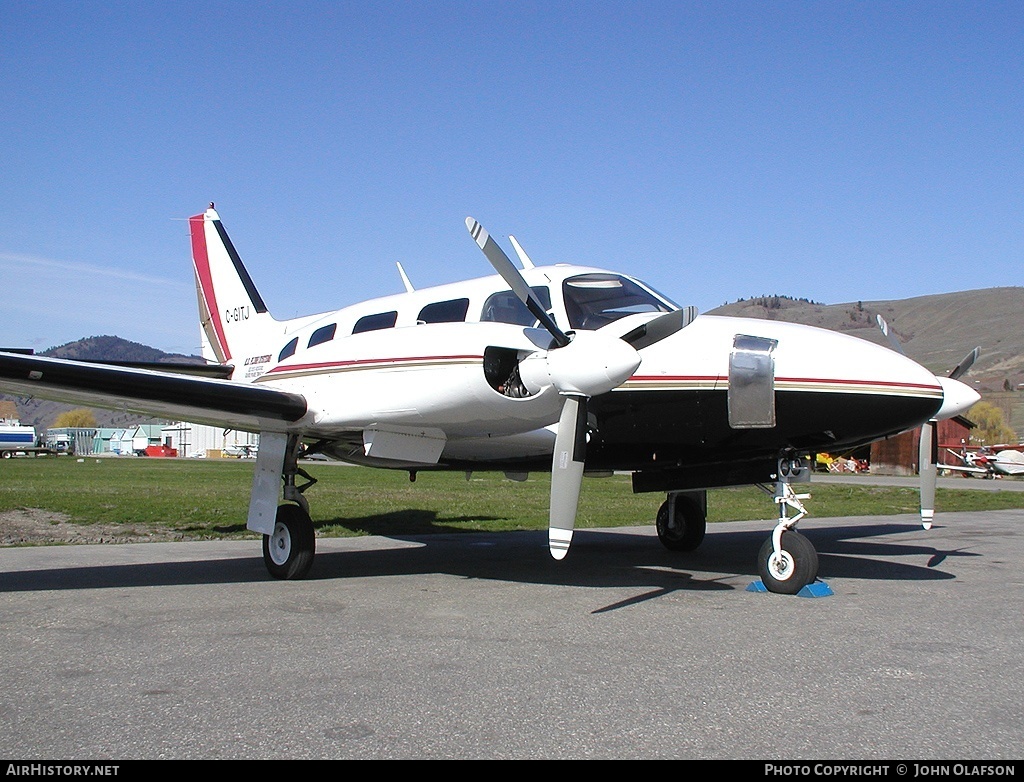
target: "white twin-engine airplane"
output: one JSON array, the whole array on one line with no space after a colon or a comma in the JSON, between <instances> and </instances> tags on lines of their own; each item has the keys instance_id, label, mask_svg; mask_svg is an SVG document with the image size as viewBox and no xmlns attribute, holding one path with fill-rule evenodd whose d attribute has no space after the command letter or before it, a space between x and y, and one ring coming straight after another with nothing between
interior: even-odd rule
<instances>
[{"instance_id":1,"label":"white twin-engine airplane","mask_svg":"<svg viewBox=\"0 0 1024 782\"><path fill-rule=\"evenodd\" d=\"M979 399L973 390L953 378L941 378L894 350L839 333L783 322L695 315L629 275L573 264L536 267L510 236L523 268L519 270L478 222L466 219L470 234L499 274L416 291L400 268L407 292L308 317L278 321L268 311L212 206L189 220L204 348L220 378L0 352L0 390L260 433L246 526L262 535L265 566L277 578L302 578L314 562L315 534L304 492L313 482L297 460L313 452L360 465L405 470L503 471L514 480L534 470L551 471L549 552L561 560L569 548L584 473L630 472L635 492L665 492L655 523L660 541L671 550L691 551L701 543L706 530L706 489L756 483L774 494L779 521L758 555L758 569L767 590L791 595L817 579L818 554L794 526L807 512L790 484L809 479L809 454L853 448L961 413ZM922 485L922 520L930 527L935 469Z\"/></svg>"}]
</instances>

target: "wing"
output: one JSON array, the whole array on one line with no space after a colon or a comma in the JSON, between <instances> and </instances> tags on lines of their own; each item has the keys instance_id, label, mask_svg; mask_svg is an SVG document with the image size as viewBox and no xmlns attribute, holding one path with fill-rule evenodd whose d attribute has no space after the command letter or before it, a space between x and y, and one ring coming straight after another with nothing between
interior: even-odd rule
<instances>
[{"instance_id":1,"label":"wing","mask_svg":"<svg viewBox=\"0 0 1024 782\"><path fill-rule=\"evenodd\" d=\"M962 465L961 466L938 463L937 468L941 470L945 470L957 472L976 474L988 474L992 471L984 468Z\"/></svg>"},{"instance_id":2,"label":"wing","mask_svg":"<svg viewBox=\"0 0 1024 782\"><path fill-rule=\"evenodd\" d=\"M307 403L302 395L250 384L163 371L0 352L0 391L19 396L31 396L100 408L120 410L174 420L182 420L248 431L290 431L307 414Z\"/></svg>"}]
</instances>

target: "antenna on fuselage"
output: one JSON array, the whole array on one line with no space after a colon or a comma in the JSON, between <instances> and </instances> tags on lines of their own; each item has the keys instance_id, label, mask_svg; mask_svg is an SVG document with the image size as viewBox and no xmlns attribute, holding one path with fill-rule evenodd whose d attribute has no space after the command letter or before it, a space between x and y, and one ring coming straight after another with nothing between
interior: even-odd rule
<instances>
[{"instance_id":1,"label":"antenna on fuselage","mask_svg":"<svg viewBox=\"0 0 1024 782\"><path fill-rule=\"evenodd\" d=\"M400 262L396 262L397 267L401 277L406 290L408 293L414 292L414 288L404 270Z\"/></svg>"},{"instance_id":2,"label":"antenna on fuselage","mask_svg":"<svg viewBox=\"0 0 1024 782\"><path fill-rule=\"evenodd\" d=\"M521 262L523 269L527 269L534 268L534 264L515 238L516 237L510 235L509 237L510 241L513 246L515 251Z\"/></svg>"}]
</instances>

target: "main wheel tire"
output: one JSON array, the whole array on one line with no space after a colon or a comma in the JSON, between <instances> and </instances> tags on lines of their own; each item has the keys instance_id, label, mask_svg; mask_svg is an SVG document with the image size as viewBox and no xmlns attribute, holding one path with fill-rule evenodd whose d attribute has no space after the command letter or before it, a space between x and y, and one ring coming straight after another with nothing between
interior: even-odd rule
<instances>
[{"instance_id":1,"label":"main wheel tire","mask_svg":"<svg viewBox=\"0 0 1024 782\"><path fill-rule=\"evenodd\" d=\"M773 542L771 537L762 545L758 557L758 568L763 584L769 591L781 594L796 594L805 586L816 581L818 569L818 557L815 548L805 536L793 530L788 530L783 533L781 540L781 550L778 557L775 556Z\"/></svg>"},{"instance_id":2,"label":"main wheel tire","mask_svg":"<svg viewBox=\"0 0 1024 782\"><path fill-rule=\"evenodd\" d=\"M300 506L292 504L279 505L276 517L274 533L263 536L263 552L265 564L269 573L275 578L291 580L304 578L312 564L315 551L315 534L312 522L309 516Z\"/></svg>"},{"instance_id":3,"label":"main wheel tire","mask_svg":"<svg viewBox=\"0 0 1024 782\"><path fill-rule=\"evenodd\" d=\"M706 530L706 517L700 503L690 497L680 496L675 498L674 519L669 519L669 501L664 502L659 509L656 519L656 530L660 541L668 549L674 551L692 551L700 545L704 538Z\"/></svg>"}]
</instances>

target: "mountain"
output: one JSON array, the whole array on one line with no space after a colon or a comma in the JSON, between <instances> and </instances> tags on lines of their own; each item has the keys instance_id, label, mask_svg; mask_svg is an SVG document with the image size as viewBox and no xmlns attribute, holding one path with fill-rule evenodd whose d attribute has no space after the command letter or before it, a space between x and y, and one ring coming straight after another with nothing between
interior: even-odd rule
<instances>
[{"instance_id":1,"label":"mountain","mask_svg":"<svg viewBox=\"0 0 1024 782\"><path fill-rule=\"evenodd\" d=\"M114 336L93 336L48 349L39 355L67 359L89 361L154 362L177 362L202 364L206 362L201 357L178 354L169 354L151 347Z\"/></svg>"},{"instance_id":2,"label":"mountain","mask_svg":"<svg viewBox=\"0 0 1024 782\"><path fill-rule=\"evenodd\" d=\"M92 336L47 349L40 354L48 357L88 361L103 361L177 363L206 364L201 357L166 353L157 349L113 336ZM53 426L56 419L61 413L81 407L40 399L0 395L0 399L15 400L21 424L36 426L37 434ZM93 409L99 427L121 428L140 423L148 423L156 420L141 417L137 414L111 410Z\"/></svg>"}]
</instances>

